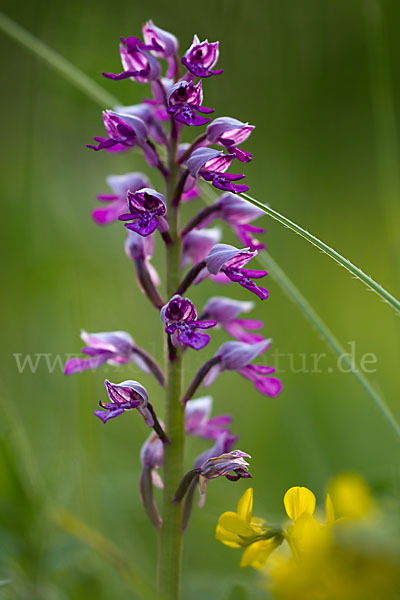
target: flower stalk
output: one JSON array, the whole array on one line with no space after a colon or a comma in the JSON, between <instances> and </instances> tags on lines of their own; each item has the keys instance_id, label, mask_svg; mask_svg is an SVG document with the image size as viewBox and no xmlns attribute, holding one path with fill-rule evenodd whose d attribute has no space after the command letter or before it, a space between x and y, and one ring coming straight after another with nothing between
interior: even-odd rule
<instances>
[{"instance_id":1,"label":"flower stalk","mask_svg":"<svg viewBox=\"0 0 400 600\"><path fill-rule=\"evenodd\" d=\"M180 596L181 565L182 549L182 506L172 502L177 488L183 476L184 462L184 408L179 401L182 394L183 378L182 349L177 348L173 358L165 343L166 349L167 377L165 399L165 419L166 433L171 443L164 447L164 476L163 507L162 511L163 523L159 533L158 576L158 588L162 598L166 600L177 600ZM177 152L177 141L176 134L173 129L168 154L168 165L169 175L166 182L166 193L171 241L166 247L166 281L168 298L172 296L181 278L181 241L178 233L179 211L179 205L174 202L179 171L176 158Z\"/></svg>"}]
</instances>

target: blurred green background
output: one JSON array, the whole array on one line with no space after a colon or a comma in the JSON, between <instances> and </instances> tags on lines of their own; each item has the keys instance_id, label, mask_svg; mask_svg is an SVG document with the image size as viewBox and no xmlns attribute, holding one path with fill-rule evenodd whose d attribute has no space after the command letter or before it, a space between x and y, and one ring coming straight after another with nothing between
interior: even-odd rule
<instances>
[{"instance_id":1,"label":"blurred green background","mask_svg":"<svg viewBox=\"0 0 400 600\"><path fill-rule=\"evenodd\" d=\"M103 378L119 381L138 375L161 414L163 399L153 379L129 369L106 369L65 378L58 364L51 373L42 357L34 374L27 368L19 374L14 354L50 353L52 358L80 351L80 327L90 331L128 330L137 342L161 359L162 341L159 319L137 289L132 266L123 253L124 231L118 224L101 229L90 218L97 193L108 193L104 177L132 170L151 171L137 153L118 156L91 152L84 147L94 135L103 135L101 108L25 49L1 34L2 76L2 282L2 393L0 491L1 579L12 581L0 589L0 598L49 600L124 599L138 597L112 565L81 541L53 521L54 509L62 507L112 540L145 577L153 578L157 536L146 520L137 493L140 447L148 432L133 414L105 426L91 414L104 395ZM220 40L223 75L204 81L205 105L216 108L216 116L230 115L257 126L245 149L255 153L253 162L245 167L252 195L306 227L369 273L394 294L400 296L398 123L400 94L400 6L397 1L297 0L161 2L70 0L20 2L3 0L2 10L80 68L126 104L138 103L149 90L128 80L118 83L101 78L101 71L119 72L118 36L137 35L147 18L178 36L183 53L197 32L201 39ZM279 364L284 390L277 399L266 399L237 374L223 374L212 388L215 414L232 412L240 448L251 454L256 514L276 521L283 517L282 494L292 485L309 485L321 500L326 483L336 473L356 469L376 489L393 495L399 492L399 445L396 437L352 375L341 373L330 350L274 281L269 280L269 301L255 305L254 317L266 320L265 335L275 340L266 364L274 364L273 349L284 355ZM398 372L400 359L399 320L391 309L316 249L265 217L267 248L347 348L354 341L358 361L368 352L376 355L376 371L367 376L400 420ZM185 539L183 598L228 598L233 586L242 582L257 597L258 573L238 570L239 554L213 540L218 514L233 508L248 484L216 480L210 485L205 508L196 510ZM218 289L207 281L190 294L199 308L210 295L229 293L239 299L250 299L243 288ZM227 337L219 330L201 356L189 353L189 376ZM189 440L187 465L207 444ZM312 373L313 355L326 352L318 373ZM154 264L163 271L160 245ZM235 241L228 230L224 241ZM153 186L161 184L151 172Z\"/></svg>"}]
</instances>

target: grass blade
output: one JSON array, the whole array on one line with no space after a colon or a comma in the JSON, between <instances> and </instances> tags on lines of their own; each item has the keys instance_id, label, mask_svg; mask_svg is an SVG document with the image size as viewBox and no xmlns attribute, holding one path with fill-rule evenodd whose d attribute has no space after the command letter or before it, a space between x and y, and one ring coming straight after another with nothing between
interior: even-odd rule
<instances>
[{"instance_id":1,"label":"grass blade","mask_svg":"<svg viewBox=\"0 0 400 600\"><path fill-rule=\"evenodd\" d=\"M361 281L371 290L376 293L379 297L390 305L396 312L400 313L400 301L392 295L379 284L348 260L332 248L300 226L278 212L248 195L243 192L240 196L255 206L259 208L264 212L283 225L298 234L310 243L326 254L340 265L349 271L353 275Z\"/></svg>"}]
</instances>

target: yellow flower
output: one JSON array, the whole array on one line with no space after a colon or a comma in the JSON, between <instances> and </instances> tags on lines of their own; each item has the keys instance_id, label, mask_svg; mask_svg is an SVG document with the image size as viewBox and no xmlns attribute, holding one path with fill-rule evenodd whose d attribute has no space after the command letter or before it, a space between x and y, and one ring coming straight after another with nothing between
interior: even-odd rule
<instances>
[{"instance_id":1,"label":"yellow flower","mask_svg":"<svg viewBox=\"0 0 400 600\"><path fill-rule=\"evenodd\" d=\"M236 548L247 546L262 535L266 530L265 525L266 521L252 516L253 500L253 488L248 488L239 501L237 507L237 512L227 511L220 516L216 530L216 539L228 546Z\"/></svg>"},{"instance_id":2,"label":"yellow flower","mask_svg":"<svg viewBox=\"0 0 400 600\"><path fill-rule=\"evenodd\" d=\"M264 567L267 559L271 552L280 544L283 539L280 530L275 530L269 527L264 519L253 517L252 513L253 503L253 489L249 487L239 500L236 513L231 511L224 513L220 516L216 530L216 539L228 546L236 548L242 547L246 547L240 563L242 567L249 566L260 569Z\"/></svg>"},{"instance_id":3,"label":"yellow flower","mask_svg":"<svg viewBox=\"0 0 400 600\"><path fill-rule=\"evenodd\" d=\"M296 486L291 488L285 493L284 500L284 504L287 515L292 520L293 524L288 526L284 535L295 557L311 548L321 548L326 546L329 542L329 535L327 528L318 523L314 516L316 504L316 499L314 495L308 488ZM335 518L330 497L326 504L327 516L327 521Z\"/></svg>"}]
</instances>

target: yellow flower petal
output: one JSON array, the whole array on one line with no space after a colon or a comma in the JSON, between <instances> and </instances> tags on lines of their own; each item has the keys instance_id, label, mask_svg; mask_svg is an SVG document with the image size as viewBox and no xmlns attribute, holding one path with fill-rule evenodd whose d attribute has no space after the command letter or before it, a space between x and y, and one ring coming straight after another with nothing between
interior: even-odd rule
<instances>
[{"instance_id":1,"label":"yellow flower petal","mask_svg":"<svg viewBox=\"0 0 400 600\"><path fill-rule=\"evenodd\" d=\"M236 513L232 512L225 512L219 517L218 525L220 528L238 536L239 539L244 538L254 538L255 533L251 526L246 522L241 519Z\"/></svg>"},{"instance_id":2,"label":"yellow flower petal","mask_svg":"<svg viewBox=\"0 0 400 600\"><path fill-rule=\"evenodd\" d=\"M264 568L267 560L270 555L276 546L273 539L267 540L262 540L255 542L246 548L246 549L243 553L240 564L241 567L251 566L255 568L260 569Z\"/></svg>"},{"instance_id":3,"label":"yellow flower petal","mask_svg":"<svg viewBox=\"0 0 400 600\"><path fill-rule=\"evenodd\" d=\"M253 488L248 488L240 499L237 506L237 513L240 518L249 523L252 519L253 497Z\"/></svg>"},{"instance_id":4,"label":"yellow flower petal","mask_svg":"<svg viewBox=\"0 0 400 600\"><path fill-rule=\"evenodd\" d=\"M230 532L217 525L216 530L215 536L217 540L230 547L237 548L241 547L240 539L237 535Z\"/></svg>"},{"instance_id":5,"label":"yellow flower petal","mask_svg":"<svg viewBox=\"0 0 400 600\"><path fill-rule=\"evenodd\" d=\"M303 513L313 514L315 509L316 501L314 494L307 488L297 486L289 489L284 496L284 504L288 517L294 521L296 521Z\"/></svg>"}]
</instances>

